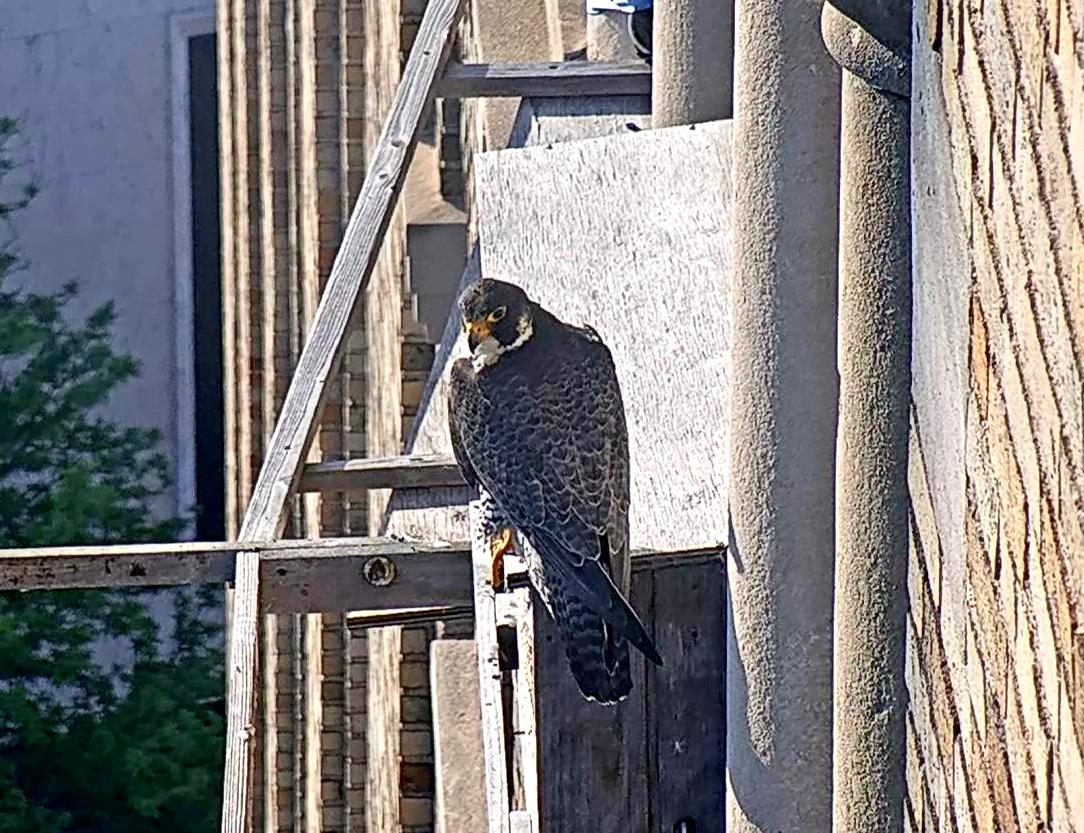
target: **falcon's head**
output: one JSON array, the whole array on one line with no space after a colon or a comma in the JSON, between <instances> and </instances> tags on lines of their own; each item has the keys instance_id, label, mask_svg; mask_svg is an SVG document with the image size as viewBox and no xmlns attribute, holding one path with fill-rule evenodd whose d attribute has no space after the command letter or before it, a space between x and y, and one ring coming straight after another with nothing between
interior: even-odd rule
<instances>
[{"instance_id":1,"label":"falcon's head","mask_svg":"<svg viewBox=\"0 0 1084 833\"><path fill-rule=\"evenodd\" d=\"M516 349L524 344L532 335L533 326L530 300L521 288L513 284L491 279L483 279L468 286L461 295L459 303L464 325L468 333L468 344L478 370L495 363L503 353Z\"/></svg>"}]
</instances>

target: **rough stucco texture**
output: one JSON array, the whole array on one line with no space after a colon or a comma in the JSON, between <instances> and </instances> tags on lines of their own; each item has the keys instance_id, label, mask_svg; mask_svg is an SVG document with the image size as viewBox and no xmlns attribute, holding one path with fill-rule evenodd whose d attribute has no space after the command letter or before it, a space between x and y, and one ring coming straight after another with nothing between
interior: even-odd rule
<instances>
[{"instance_id":1,"label":"rough stucco texture","mask_svg":"<svg viewBox=\"0 0 1084 833\"><path fill-rule=\"evenodd\" d=\"M1084 422L1084 207L1084 7L1071 0L991 0L985 3L924 0L915 6L913 133L915 256L913 387L909 474L912 505L907 674L910 693L907 773L909 830L1018 830L1084 831Z\"/></svg>"}]
</instances>

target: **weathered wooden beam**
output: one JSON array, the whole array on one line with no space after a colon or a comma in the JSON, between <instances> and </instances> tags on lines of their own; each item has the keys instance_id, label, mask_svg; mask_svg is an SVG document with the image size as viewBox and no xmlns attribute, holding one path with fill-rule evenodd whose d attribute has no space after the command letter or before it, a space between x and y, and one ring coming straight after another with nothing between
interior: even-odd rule
<instances>
[{"instance_id":1,"label":"weathered wooden beam","mask_svg":"<svg viewBox=\"0 0 1084 833\"><path fill-rule=\"evenodd\" d=\"M307 341L296 368L239 533L243 543L277 538L283 529L285 504L297 488L305 459L318 426L317 417L341 353L358 298L370 279L416 144L418 133L449 55L456 26L466 0L431 0L427 7L380 138L313 321ZM258 552L246 551L237 555L236 586L229 649L231 659L227 711L227 738L221 833L247 833L249 822L249 775L251 771L252 725L259 584Z\"/></svg>"},{"instance_id":2,"label":"weathered wooden beam","mask_svg":"<svg viewBox=\"0 0 1084 833\"><path fill-rule=\"evenodd\" d=\"M257 666L259 555L252 550L237 554L235 582L233 589L228 646L227 682L227 752L224 765L223 793L231 799L224 804L222 824L223 833L248 833L249 827L251 781L253 776L252 751L256 734L254 717L255 695L255 671Z\"/></svg>"},{"instance_id":3,"label":"weathered wooden beam","mask_svg":"<svg viewBox=\"0 0 1084 833\"><path fill-rule=\"evenodd\" d=\"M571 62L526 63L450 64L438 85L438 95L447 98L493 97L559 97L649 95L651 91L651 68L645 62L607 62L575 61Z\"/></svg>"},{"instance_id":4,"label":"weathered wooden beam","mask_svg":"<svg viewBox=\"0 0 1084 833\"><path fill-rule=\"evenodd\" d=\"M0 550L0 590L17 591L69 589L170 586L232 581L234 577L234 561L239 546L235 543L193 543L62 547Z\"/></svg>"},{"instance_id":5,"label":"weathered wooden beam","mask_svg":"<svg viewBox=\"0 0 1084 833\"><path fill-rule=\"evenodd\" d=\"M422 606L447 609L468 607L472 602L469 554L465 549L414 546L388 540L368 544L362 549L351 543L315 549L299 559L288 552L270 552L261 559L261 578L267 578L261 608L265 612L341 612L353 610L384 611L412 610Z\"/></svg>"},{"instance_id":6,"label":"weathered wooden beam","mask_svg":"<svg viewBox=\"0 0 1084 833\"><path fill-rule=\"evenodd\" d=\"M469 544L457 543L439 546L384 538L362 537L313 540L284 540L260 543L196 542L36 548L0 550L0 591L32 591L86 588L154 587L233 582L237 553L250 550L260 557L261 579L285 586L297 582L297 597L276 586L274 598L291 601L285 609L264 604L266 612L338 612L356 610L350 620L358 625L389 624L385 616L400 616L396 623L432 621L471 613ZM394 593L366 594L365 589L309 586L340 581L346 575L352 584L368 559L386 556L396 568ZM633 572L719 562L724 548L667 553L633 552ZM440 572L439 582L428 577L430 564ZM321 600L319 607L300 604L302 598ZM345 599L342 607L327 607L335 597Z\"/></svg>"},{"instance_id":7,"label":"weathered wooden beam","mask_svg":"<svg viewBox=\"0 0 1084 833\"><path fill-rule=\"evenodd\" d=\"M464 482L453 457L441 455L409 455L400 457L372 458L327 462L305 465L299 490L305 492L340 492L386 488L390 489L463 486Z\"/></svg>"},{"instance_id":8,"label":"weathered wooden beam","mask_svg":"<svg viewBox=\"0 0 1084 833\"><path fill-rule=\"evenodd\" d=\"M342 538L338 539L283 541L263 544L201 543L130 545L111 547L73 547L0 551L0 590L28 591L96 587L108 588L183 585L236 581L236 556L241 551L257 555L262 592L259 610L264 613L307 613L357 610L378 611L389 621L415 616L425 621L470 613L472 601L469 550L464 546L428 546L381 538Z\"/></svg>"},{"instance_id":9,"label":"weathered wooden beam","mask_svg":"<svg viewBox=\"0 0 1084 833\"><path fill-rule=\"evenodd\" d=\"M481 704L481 716L488 828L488 833L509 833L509 819L510 801L507 762L506 736L497 632L498 618L494 589L489 585L490 569L490 555L488 543L482 527L482 514L479 502L475 501L469 507L472 547L473 588L476 622L475 629Z\"/></svg>"}]
</instances>

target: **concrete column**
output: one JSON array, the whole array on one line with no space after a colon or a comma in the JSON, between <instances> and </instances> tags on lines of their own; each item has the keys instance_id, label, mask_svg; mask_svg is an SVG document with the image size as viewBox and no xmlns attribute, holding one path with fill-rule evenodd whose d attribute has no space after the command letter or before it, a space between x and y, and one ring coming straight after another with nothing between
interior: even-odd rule
<instances>
[{"instance_id":1,"label":"concrete column","mask_svg":"<svg viewBox=\"0 0 1084 833\"><path fill-rule=\"evenodd\" d=\"M734 258L731 297L730 513L731 531L728 564L729 603L727 661L727 830L735 833L829 831L831 823L832 686L832 610L834 530L834 472L837 406L836 330L838 210L839 71L819 37L820 3L813 0L739 0L736 15L734 122Z\"/></svg>"},{"instance_id":2,"label":"concrete column","mask_svg":"<svg viewBox=\"0 0 1084 833\"><path fill-rule=\"evenodd\" d=\"M874 29L867 29L826 3L822 20L825 43L844 69L842 84L840 306L840 418L837 466L837 535L835 633L834 833L891 833L904 830L906 689L904 671L907 598L908 506L907 466L911 375L910 80L910 1L877 3L876 14L895 13L893 21L871 18ZM839 2L838 7L874 5Z\"/></svg>"},{"instance_id":3,"label":"concrete column","mask_svg":"<svg viewBox=\"0 0 1084 833\"><path fill-rule=\"evenodd\" d=\"M730 118L733 112L734 0L657 0L653 7L652 127L663 127Z\"/></svg>"},{"instance_id":4,"label":"concrete column","mask_svg":"<svg viewBox=\"0 0 1084 833\"><path fill-rule=\"evenodd\" d=\"M639 59L627 29L628 16L624 12L606 11L607 12L587 14L586 37L587 59L595 61L634 61Z\"/></svg>"},{"instance_id":5,"label":"concrete column","mask_svg":"<svg viewBox=\"0 0 1084 833\"><path fill-rule=\"evenodd\" d=\"M435 833L465 833L469 831L484 831L487 827L487 812L485 782L485 761L480 716L481 703L476 644L473 639L437 639L430 644L430 669L434 748L435 792Z\"/></svg>"}]
</instances>

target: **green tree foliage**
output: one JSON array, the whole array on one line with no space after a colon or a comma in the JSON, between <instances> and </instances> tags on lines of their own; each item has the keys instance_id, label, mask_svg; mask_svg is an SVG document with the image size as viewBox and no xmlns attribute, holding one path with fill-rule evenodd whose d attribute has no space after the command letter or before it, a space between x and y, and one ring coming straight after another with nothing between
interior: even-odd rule
<instances>
[{"instance_id":1,"label":"green tree foliage","mask_svg":"<svg viewBox=\"0 0 1084 833\"><path fill-rule=\"evenodd\" d=\"M220 703L223 687L222 629L211 614L220 608L213 587L176 594L171 632L166 634L146 607L147 593L90 590L0 594L0 833L119 833L155 831L204 833L217 827L224 734ZM139 373L138 361L110 347L114 308L106 305L75 321L68 308L78 289L72 283L55 292L36 293L13 285L12 275L25 270L8 219L35 196L33 184L11 182L15 173L9 150L17 128L12 120L0 118L0 547L12 547L173 540L182 528L179 520L156 520L153 503L169 486L167 463L155 431L118 425L102 416L100 407L118 387ZM106 668L94 651L104 643L129 649L132 661ZM28 272L20 284L33 284Z\"/></svg>"}]
</instances>

